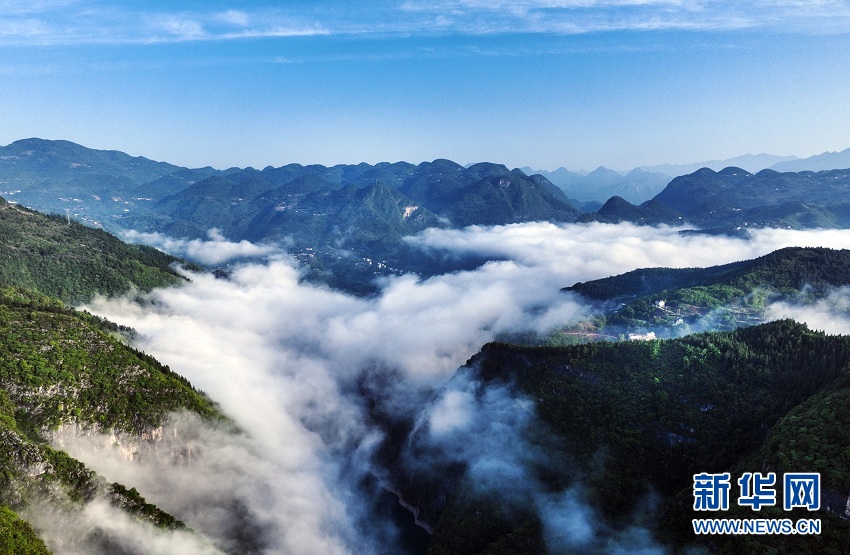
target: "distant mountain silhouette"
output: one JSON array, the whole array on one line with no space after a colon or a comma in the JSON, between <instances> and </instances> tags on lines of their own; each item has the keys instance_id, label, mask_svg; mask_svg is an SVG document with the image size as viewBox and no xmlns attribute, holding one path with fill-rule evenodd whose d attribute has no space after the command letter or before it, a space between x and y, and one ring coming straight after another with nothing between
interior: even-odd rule
<instances>
[{"instance_id":1,"label":"distant mountain silhouette","mask_svg":"<svg viewBox=\"0 0 850 555\"><path fill-rule=\"evenodd\" d=\"M850 147L840 152L827 152L807 158L781 162L774 165L769 168L776 171L783 172L820 171L841 168L850 168Z\"/></svg>"},{"instance_id":2,"label":"distant mountain silhouette","mask_svg":"<svg viewBox=\"0 0 850 555\"><path fill-rule=\"evenodd\" d=\"M529 168L521 168L527 173L533 172L544 176L566 193L568 197L582 202L595 201L602 201L613 196L619 196L633 203L640 203L649 199L662 190L670 180L671 176L655 172L648 172L637 168L624 175L619 172L601 166L591 172L583 175L561 168L553 172L547 172L543 171L535 172Z\"/></svg>"},{"instance_id":3,"label":"distant mountain silhouette","mask_svg":"<svg viewBox=\"0 0 850 555\"><path fill-rule=\"evenodd\" d=\"M683 223L683 217L681 213L660 202L653 200L648 201L639 206L632 204L620 197L614 195L601 208L594 213L584 214L578 218L578 222L588 222L619 223L625 221L646 225L669 224L673 225Z\"/></svg>"},{"instance_id":4,"label":"distant mountain silhouette","mask_svg":"<svg viewBox=\"0 0 850 555\"><path fill-rule=\"evenodd\" d=\"M536 174L494 163L478 163L466 167L444 158L416 165L405 162L325 166L292 164L279 167L214 169L210 167L191 169L111 151L89 149L71 142L25 139L0 148L0 196L45 212L66 213L79 222L120 233L124 230L155 231L178 237L206 238L210 228L218 228L229 240L274 241L286 244L289 251L305 260L321 279L344 274L357 290L376 275L405 271L434 271L437 258L427 259L403 238L431 227L462 227L472 225L501 225L533 221L574 222L632 222L651 225L688 223L710 233L745 233L751 227L850 227L850 170L790 172L763 170L755 174L741 167L705 168L671 179L662 174L636 169L626 174L600 167L584 176L564 169ZM829 165L842 163L849 151L828 153L810 159L781 162ZM774 160L770 155L740 157L752 164ZM351 270L351 263L360 268L360 274Z\"/></svg>"},{"instance_id":5,"label":"distant mountain silhouette","mask_svg":"<svg viewBox=\"0 0 850 555\"><path fill-rule=\"evenodd\" d=\"M800 228L825 227L847 227L850 222L850 170L835 170L816 172L780 173L772 170L764 170L754 175L739 168L727 168L719 172L704 168L688 175L677 177L653 199L683 213L689 222L703 227L722 226L742 226L755 227L776 226Z\"/></svg>"},{"instance_id":6,"label":"distant mountain silhouette","mask_svg":"<svg viewBox=\"0 0 850 555\"><path fill-rule=\"evenodd\" d=\"M688 174L702 168L708 168L718 172L727 167L739 167L754 174L763 169L770 168L779 163L798 160L796 156L780 156L769 154L746 154L741 156L720 160L713 160L684 164L665 164L650 166L641 166L640 170L663 173L672 177Z\"/></svg>"}]
</instances>

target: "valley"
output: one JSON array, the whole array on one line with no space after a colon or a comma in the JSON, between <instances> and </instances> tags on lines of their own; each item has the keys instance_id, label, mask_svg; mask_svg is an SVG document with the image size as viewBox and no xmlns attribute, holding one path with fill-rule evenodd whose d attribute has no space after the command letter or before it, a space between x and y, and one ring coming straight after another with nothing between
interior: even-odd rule
<instances>
[{"instance_id":1,"label":"valley","mask_svg":"<svg viewBox=\"0 0 850 555\"><path fill-rule=\"evenodd\" d=\"M0 539L23 553L133 552L134 546L159 544L187 553L370 552L382 547L398 553L529 553L628 550L659 552L841 552L848 529L845 418L850 358L845 336L818 332L817 322L846 318L850 263L842 204L828 201L846 188L843 170L787 174L703 170L674 179L647 204L611 199L596 212L582 212L548 179L496 164L431 163L194 170L60 142L30 140L2 159L2 180L21 184L0 207L0 326L5 330L0 389L3 435ZM704 471L820 472L824 503L820 536L695 537L690 528L693 474ZM828 219L787 218L781 207L805 195L804 209ZM775 214L740 233L726 229L755 213ZM815 325L775 317L782 309L814 317ZM107 230L172 251L121 242ZM717 207L748 202L747 215ZM775 192L770 197L751 193L758 186ZM24 207L27 199L53 216ZM76 522L73 534L57 522ZM729 514L751 516L740 506Z\"/></svg>"}]
</instances>

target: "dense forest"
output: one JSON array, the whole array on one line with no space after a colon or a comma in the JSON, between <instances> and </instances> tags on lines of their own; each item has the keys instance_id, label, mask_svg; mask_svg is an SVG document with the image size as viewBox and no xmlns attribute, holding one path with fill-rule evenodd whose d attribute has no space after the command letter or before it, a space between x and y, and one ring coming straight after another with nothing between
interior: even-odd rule
<instances>
[{"instance_id":1,"label":"dense forest","mask_svg":"<svg viewBox=\"0 0 850 555\"><path fill-rule=\"evenodd\" d=\"M693 331L730 329L764 322L765 308L770 302L781 300L808 303L827 295L836 288L850 284L850 251L821 248L788 247L758 258L705 268L647 268L588 282L579 282L563 290L574 292L595 303L601 315L594 319L592 329L613 335L635 331L653 331L660 337L681 336Z\"/></svg>"},{"instance_id":2,"label":"dense forest","mask_svg":"<svg viewBox=\"0 0 850 555\"><path fill-rule=\"evenodd\" d=\"M824 496L838 501L815 514L824 521L822 535L815 537L777 536L716 536L702 543L712 551L735 553L747 552L844 553L850 527L845 510L849 487L847 442L850 422L846 409L850 391L850 338L814 332L793 321L780 321L735 331L699 334L677 340L595 343L560 348L489 344L461 370L488 385L509 384L533 401L542 424L527 433L529 445L546 447L550 463L536 468L536 480L552 493L580 485L593 507L616 530L626 528L648 495L658 496L657 515L642 522L668 547L684 549L697 542L690 525L693 513L692 476L699 472L790 471L821 472ZM518 501L495 492L480 494L457 469L431 545L431 553L499 553L544 551L540 518L529 499ZM561 441L539 437L550 429ZM812 516L795 509L791 517Z\"/></svg>"},{"instance_id":3,"label":"dense forest","mask_svg":"<svg viewBox=\"0 0 850 555\"><path fill-rule=\"evenodd\" d=\"M126 244L105 231L84 226L61 216L47 216L0 199L0 285L11 285L28 288L70 303L76 303L91 299L95 294L114 295L123 293L131 289L148 290L158 286L170 285L185 281L174 268L175 264L186 263L151 247Z\"/></svg>"},{"instance_id":4,"label":"dense forest","mask_svg":"<svg viewBox=\"0 0 850 555\"><path fill-rule=\"evenodd\" d=\"M0 414L0 433L4 447L0 455L0 509L3 519L0 525L0 545L5 546L4 553L44 553L44 545L12 511L25 509L32 498L52 497L58 507L72 512L77 504L101 497L159 526L172 527L183 526L174 517L149 504L132 488L109 483L63 452L50 448L45 434L64 425L72 425L141 438L146 433L160 426L168 413L180 410L192 411L208 419L219 420L223 418L214 405L181 377L149 356L126 346L118 337L116 326L87 314L65 308L60 301L23 289L5 287L0 290ZM106 539L92 537L94 543Z\"/></svg>"},{"instance_id":5,"label":"dense forest","mask_svg":"<svg viewBox=\"0 0 850 555\"><path fill-rule=\"evenodd\" d=\"M184 527L172 516L147 502L134 488L107 481L64 452L51 448L46 435L66 424L139 437L161 425L166 414L183 409L217 421L223 418L211 401L193 388L186 380L147 355L126 345L125 329L84 312L71 309L64 304L90 300L96 293L113 295L186 281L173 268L180 260L149 247L127 245L102 230L92 229L59 217L49 217L0 200L0 406L0 553L48 554L46 545L15 511L26 510L32 499L50 497L59 511L74 511L84 502L101 497L141 519L166 528ZM88 538L92 548L110 540L105 536Z\"/></svg>"}]
</instances>

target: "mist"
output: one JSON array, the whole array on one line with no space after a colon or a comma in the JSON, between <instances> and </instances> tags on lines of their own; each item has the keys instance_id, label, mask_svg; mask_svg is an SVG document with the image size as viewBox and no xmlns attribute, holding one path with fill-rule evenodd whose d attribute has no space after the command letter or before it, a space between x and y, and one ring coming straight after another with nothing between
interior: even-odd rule
<instances>
[{"instance_id":1,"label":"mist","mask_svg":"<svg viewBox=\"0 0 850 555\"><path fill-rule=\"evenodd\" d=\"M69 510L74 505L58 491L45 498L30 499L22 514L38 530L52 552L69 555L132 555L146 553L179 553L183 555L224 555L223 551L219 550L208 540L190 531L181 530L169 531L158 529L149 524L133 518L115 506L106 497L99 497L85 504L81 510Z\"/></svg>"},{"instance_id":2,"label":"mist","mask_svg":"<svg viewBox=\"0 0 850 555\"><path fill-rule=\"evenodd\" d=\"M172 421L198 448L191 480L167 456L157 464L106 456L98 442L75 441L73 429L55 440L109 479L138 484L142 494L227 550L240 543L227 521L229 505L217 506L215 499L237 500L242 514L258 538L255 553L356 553L397 551L398 532L388 520L376 517L376 492L367 486L369 477L386 480L389 474L374 461L387 430L372 419L375 405L384 414L413 423L413 441L426 448L432 459L416 460L412 449L402 454L406 465L429 464L452 457L466 464L473 483L483 488L515 483L518 497L532 500L540 512L551 550L592 545L609 552L626 552L629 537L637 550L656 551L646 531L637 526L628 536L606 537L604 527L586 527L588 510L577 493L548 497L534 480L533 469L545 455L528 442L526 430L538 422L533 403L509 388L486 390L455 371L485 343L514 333L543 332L587 317L589 309L577 295L560 291L562 287L643 267L689 267L715 265L756 257L786 246L850 247L850 231L753 230L751 239L679 234L680 228L598 224L570 225L536 223L457 230L430 230L409 240L419 248L498 258L475 269L423 279L410 275L384 279L376 296L363 299L302 281L303 270L288 256L275 253L260 262L237 265L228 280L205 274L189 274L190 284L153 291L142 304L130 299L97 299L84 309L139 331L136 347L158 358L218 402L242 433L210 429L175 414ZM218 238L195 245L210 261L233 252L232 244Z\"/></svg>"},{"instance_id":3,"label":"mist","mask_svg":"<svg viewBox=\"0 0 850 555\"><path fill-rule=\"evenodd\" d=\"M807 324L810 329L823 331L828 334L850 334L850 287L845 286L833 290L824 298L811 303L777 302L766 307L766 317L771 320L789 318Z\"/></svg>"},{"instance_id":4,"label":"mist","mask_svg":"<svg viewBox=\"0 0 850 555\"><path fill-rule=\"evenodd\" d=\"M208 240L182 238L178 239L156 232L149 233L130 230L122 233L121 238L129 243L140 243L152 246L177 256L197 262L204 265L215 265L231 261L265 257L283 251L279 246L266 244L258 245L245 240L236 242L227 240L218 228L211 228L207 234Z\"/></svg>"}]
</instances>

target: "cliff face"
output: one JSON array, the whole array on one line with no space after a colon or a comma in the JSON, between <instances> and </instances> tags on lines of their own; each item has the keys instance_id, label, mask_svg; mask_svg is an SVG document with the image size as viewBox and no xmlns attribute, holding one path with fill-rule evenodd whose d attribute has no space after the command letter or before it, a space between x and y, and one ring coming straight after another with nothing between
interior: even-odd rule
<instances>
[{"instance_id":1,"label":"cliff face","mask_svg":"<svg viewBox=\"0 0 850 555\"><path fill-rule=\"evenodd\" d=\"M199 445L186 428L187 413L176 413L169 416L162 425L135 433L130 433L112 429L105 430L76 422L63 423L58 428L46 431L43 435L53 448L71 453L82 451L96 455L109 453L110 456L128 462L137 462L142 463L155 460L165 465L182 466L191 464L198 456Z\"/></svg>"},{"instance_id":2,"label":"cliff face","mask_svg":"<svg viewBox=\"0 0 850 555\"><path fill-rule=\"evenodd\" d=\"M210 421L224 421L217 409L182 378L148 356L124 345L114 334L114 327L89 315L64 308L60 302L24 289L0 288L0 465L0 504L34 517L33 508L49 499L50 510L58 511L61 518L73 518L87 504L98 500L155 525L175 529L183 527L181 522L145 501L136 490L107 480L64 452L61 437L97 437L112 449L121 449L128 458L161 456L163 451L178 463L192 458L192 448L182 443L179 426L163 426L168 414L182 409ZM15 546L38 545L37 540L9 529L10 537L2 537Z\"/></svg>"}]
</instances>

